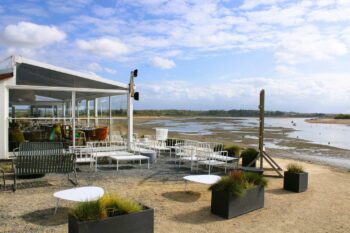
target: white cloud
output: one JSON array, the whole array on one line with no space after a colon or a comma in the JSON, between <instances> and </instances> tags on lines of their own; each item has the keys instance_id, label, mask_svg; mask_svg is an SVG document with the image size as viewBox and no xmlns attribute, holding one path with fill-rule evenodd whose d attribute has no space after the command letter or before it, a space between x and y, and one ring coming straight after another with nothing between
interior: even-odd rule
<instances>
[{"instance_id":1,"label":"white cloud","mask_svg":"<svg viewBox=\"0 0 350 233\"><path fill-rule=\"evenodd\" d=\"M144 97L145 105L153 103L154 104L166 100L167 108L174 106L186 106L191 109L190 104L199 102L204 103L207 109L213 109L220 103L221 108L232 109L232 108L257 109L258 96L261 89L265 89L266 93L266 104L268 109L277 109L287 111L291 110L309 112L340 112L347 108L350 108L350 98L349 93L350 89L349 74L326 74L299 75L295 77L281 79L261 77L234 79L225 82L199 83L194 83L186 81L175 80L143 84L138 85ZM172 93L171 98L169 98L169 93Z\"/></svg>"},{"instance_id":2,"label":"white cloud","mask_svg":"<svg viewBox=\"0 0 350 233\"><path fill-rule=\"evenodd\" d=\"M47 17L48 15L48 11L39 6L36 6L31 4L21 3L23 4L18 4L13 7L14 9L22 14L27 15L42 17Z\"/></svg>"},{"instance_id":3,"label":"white cloud","mask_svg":"<svg viewBox=\"0 0 350 233\"><path fill-rule=\"evenodd\" d=\"M64 40L66 36L64 32L53 26L40 25L28 22L20 22L15 25L10 25L6 26L0 37L0 43L8 45L17 47L34 48L38 48L46 46Z\"/></svg>"},{"instance_id":4,"label":"white cloud","mask_svg":"<svg viewBox=\"0 0 350 233\"><path fill-rule=\"evenodd\" d=\"M155 57L151 60L151 64L156 67L163 69L170 69L175 67L176 66L174 61L173 61L169 59L159 57Z\"/></svg>"},{"instance_id":5,"label":"white cloud","mask_svg":"<svg viewBox=\"0 0 350 233\"><path fill-rule=\"evenodd\" d=\"M283 75L290 76L296 75L297 73L296 69L290 66L282 65L277 65L275 69L276 71L277 72Z\"/></svg>"},{"instance_id":6,"label":"white cloud","mask_svg":"<svg viewBox=\"0 0 350 233\"><path fill-rule=\"evenodd\" d=\"M116 74L117 72L116 70L111 68L105 67L103 67L99 64L95 62L94 62L92 63L91 63L87 66L88 70L94 72L94 73L97 72L106 72L110 74Z\"/></svg>"},{"instance_id":7,"label":"white cloud","mask_svg":"<svg viewBox=\"0 0 350 233\"><path fill-rule=\"evenodd\" d=\"M312 26L306 26L304 27L299 27L292 31L285 33L281 33L279 36L279 40L277 49L275 53L278 62L290 64L295 64L305 62L330 59L335 57L344 55L348 52L346 44L339 40L336 36L319 31L318 27Z\"/></svg>"},{"instance_id":8,"label":"white cloud","mask_svg":"<svg viewBox=\"0 0 350 233\"><path fill-rule=\"evenodd\" d=\"M289 26L294 25L299 25L304 22L304 20L303 16L307 13L307 9L305 7L298 5L289 7L286 8L272 7L266 10L255 11L249 12L246 13L246 16L252 21L259 24L276 24Z\"/></svg>"},{"instance_id":9,"label":"white cloud","mask_svg":"<svg viewBox=\"0 0 350 233\"><path fill-rule=\"evenodd\" d=\"M92 0L71 0L67 1L57 0L51 0L47 2L50 8L50 10L56 13L66 14L73 13L74 13L88 5L91 5Z\"/></svg>"},{"instance_id":10,"label":"white cloud","mask_svg":"<svg viewBox=\"0 0 350 233\"><path fill-rule=\"evenodd\" d=\"M97 5L93 7L92 10L94 14L100 17L108 17L112 16L115 12L115 8L103 7Z\"/></svg>"},{"instance_id":11,"label":"white cloud","mask_svg":"<svg viewBox=\"0 0 350 233\"><path fill-rule=\"evenodd\" d=\"M119 57L126 54L130 52L130 50L127 45L122 42L117 38L97 38L99 39L85 40L77 40L76 43L78 47L79 48L84 51L93 53L94 54L105 57Z\"/></svg>"},{"instance_id":12,"label":"white cloud","mask_svg":"<svg viewBox=\"0 0 350 233\"><path fill-rule=\"evenodd\" d=\"M309 20L312 21L331 22L333 22L350 21L350 16L349 18L350 12L350 5L346 6L340 6L332 9L324 8L323 8L316 10L311 11L308 17Z\"/></svg>"},{"instance_id":13,"label":"white cloud","mask_svg":"<svg viewBox=\"0 0 350 233\"><path fill-rule=\"evenodd\" d=\"M280 3L285 1L287 0L245 0L243 4L241 5L241 9L245 9L249 10L254 8L258 6L265 5L277 5L275 4Z\"/></svg>"}]
</instances>

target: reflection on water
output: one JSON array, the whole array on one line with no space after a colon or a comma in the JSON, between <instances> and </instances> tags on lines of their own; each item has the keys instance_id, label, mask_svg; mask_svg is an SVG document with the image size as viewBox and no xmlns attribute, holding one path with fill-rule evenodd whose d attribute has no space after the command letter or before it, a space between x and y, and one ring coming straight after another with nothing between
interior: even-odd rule
<instances>
[{"instance_id":1,"label":"reflection on water","mask_svg":"<svg viewBox=\"0 0 350 233\"><path fill-rule=\"evenodd\" d=\"M350 149L350 145L349 141L350 135L350 128L348 125L334 124L321 124L311 123L305 122L305 118L266 118L265 125L266 123L266 127L272 126L276 127L291 128L295 130L289 133L288 136L293 138L297 138L307 140L317 144L325 145L329 145L335 147L346 149Z\"/></svg>"},{"instance_id":2,"label":"reflection on water","mask_svg":"<svg viewBox=\"0 0 350 233\"><path fill-rule=\"evenodd\" d=\"M267 118L265 120L265 133L286 133L288 137L301 139L310 141L310 142L318 144L327 145L344 149L350 149L350 144L348 140L350 137L350 126L338 124L318 124L305 122L305 118ZM226 118L225 121L220 121L219 118L210 118L205 121L199 121L195 118L188 118L186 119L182 118L180 119L171 119L153 120L143 123L143 124L167 127L170 132L176 132L191 135L209 135L213 133L213 130L221 130L240 133L240 130L250 128L258 127L259 123L257 118ZM265 142L266 147L284 149L278 145L278 139L273 141ZM257 136L247 135L244 137L251 139L257 139Z\"/></svg>"}]
</instances>

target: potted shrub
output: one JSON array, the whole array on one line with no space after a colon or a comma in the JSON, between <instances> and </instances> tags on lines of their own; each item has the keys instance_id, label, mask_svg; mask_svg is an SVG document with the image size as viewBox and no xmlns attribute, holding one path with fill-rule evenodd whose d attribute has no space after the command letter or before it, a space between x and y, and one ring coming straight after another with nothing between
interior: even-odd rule
<instances>
[{"instance_id":1,"label":"potted shrub","mask_svg":"<svg viewBox=\"0 0 350 233\"><path fill-rule=\"evenodd\" d=\"M241 155L242 161L242 166L244 167L248 167L249 164L256 159L259 153L256 149L252 148L248 148L243 151L242 151ZM256 167L256 161L249 166L250 167Z\"/></svg>"},{"instance_id":2,"label":"potted shrub","mask_svg":"<svg viewBox=\"0 0 350 233\"><path fill-rule=\"evenodd\" d=\"M105 195L96 201L84 202L80 203L70 210L68 216L68 233L101 233L99 232L108 233L154 233L154 213L153 209L147 207L137 203L114 195Z\"/></svg>"},{"instance_id":3,"label":"potted shrub","mask_svg":"<svg viewBox=\"0 0 350 233\"><path fill-rule=\"evenodd\" d=\"M308 184L308 173L304 171L303 167L299 164L293 163L291 163L287 165L287 171L284 172L284 182L283 186L285 190L296 192L302 192L306 191Z\"/></svg>"},{"instance_id":4,"label":"potted shrub","mask_svg":"<svg viewBox=\"0 0 350 233\"><path fill-rule=\"evenodd\" d=\"M232 145L226 145L224 146L224 150L228 152L228 156L233 157L239 157L239 154L241 150L241 147L240 147L236 145L230 144Z\"/></svg>"},{"instance_id":5,"label":"potted shrub","mask_svg":"<svg viewBox=\"0 0 350 233\"><path fill-rule=\"evenodd\" d=\"M264 207L264 188L267 184L266 179L261 175L256 173L244 172L236 170L232 172L227 176L221 178L218 182L214 184L209 188L212 192L211 207L211 212L224 218L229 219L249 212Z\"/></svg>"}]
</instances>

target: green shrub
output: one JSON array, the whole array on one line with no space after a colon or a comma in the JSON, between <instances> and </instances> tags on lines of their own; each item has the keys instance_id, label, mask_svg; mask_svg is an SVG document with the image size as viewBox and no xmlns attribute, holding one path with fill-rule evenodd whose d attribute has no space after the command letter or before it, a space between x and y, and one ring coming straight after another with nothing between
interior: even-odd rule
<instances>
[{"instance_id":1,"label":"green shrub","mask_svg":"<svg viewBox=\"0 0 350 233\"><path fill-rule=\"evenodd\" d=\"M84 202L77 204L74 208L69 211L77 220L82 221L97 220L124 214L133 213L138 212L144 209L141 205L133 201L113 195L106 194L97 201Z\"/></svg>"},{"instance_id":2,"label":"green shrub","mask_svg":"<svg viewBox=\"0 0 350 233\"><path fill-rule=\"evenodd\" d=\"M209 187L209 190L221 191L225 191L230 193L232 196L236 196L239 197L244 195L246 191L246 190L258 185L266 186L267 185L267 181L262 175L254 173L238 171L233 171L227 176L223 177L217 182Z\"/></svg>"},{"instance_id":3,"label":"green shrub","mask_svg":"<svg viewBox=\"0 0 350 233\"><path fill-rule=\"evenodd\" d=\"M268 182L267 182L266 178L259 174L251 172L246 172L245 175L245 180L249 183L256 185L261 185L265 187L265 185L266 187Z\"/></svg>"},{"instance_id":4,"label":"green shrub","mask_svg":"<svg viewBox=\"0 0 350 233\"><path fill-rule=\"evenodd\" d=\"M246 149L242 151L241 156L243 158L247 160L248 161L252 161L258 156L259 152L254 148L246 148Z\"/></svg>"},{"instance_id":5,"label":"green shrub","mask_svg":"<svg viewBox=\"0 0 350 233\"><path fill-rule=\"evenodd\" d=\"M240 152L242 148L236 145L230 144L232 145L226 145L224 146L224 150L228 151L228 156L232 157L239 156Z\"/></svg>"},{"instance_id":6,"label":"green shrub","mask_svg":"<svg viewBox=\"0 0 350 233\"><path fill-rule=\"evenodd\" d=\"M338 114L333 118L336 119L350 119L350 114Z\"/></svg>"},{"instance_id":7,"label":"green shrub","mask_svg":"<svg viewBox=\"0 0 350 233\"><path fill-rule=\"evenodd\" d=\"M210 186L209 190L224 191L228 191L231 195L236 196L242 196L245 194L245 190L243 186L241 184L227 176L226 177L222 177L221 180L211 186Z\"/></svg>"},{"instance_id":8,"label":"green shrub","mask_svg":"<svg viewBox=\"0 0 350 233\"><path fill-rule=\"evenodd\" d=\"M101 219L105 217L104 213L99 203L99 201L91 201L87 202L83 202L79 203L75 206L75 208L70 210L70 214L72 214L77 220L81 221L85 221Z\"/></svg>"},{"instance_id":9,"label":"green shrub","mask_svg":"<svg viewBox=\"0 0 350 233\"><path fill-rule=\"evenodd\" d=\"M300 164L295 163L291 163L287 165L287 171L293 173L303 173L304 171L304 169L302 165Z\"/></svg>"},{"instance_id":10,"label":"green shrub","mask_svg":"<svg viewBox=\"0 0 350 233\"><path fill-rule=\"evenodd\" d=\"M5 173L9 173L13 172L12 165L13 164L7 163L3 164L1 164L0 167Z\"/></svg>"},{"instance_id":11,"label":"green shrub","mask_svg":"<svg viewBox=\"0 0 350 233\"><path fill-rule=\"evenodd\" d=\"M139 204L137 203L127 199L121 198L115 195L104 195L99 201L102 208L103 209L107 210L107 214L109 217L122 214L133 213L141 211L144 208Z\"/></svg>"}]
</instances>

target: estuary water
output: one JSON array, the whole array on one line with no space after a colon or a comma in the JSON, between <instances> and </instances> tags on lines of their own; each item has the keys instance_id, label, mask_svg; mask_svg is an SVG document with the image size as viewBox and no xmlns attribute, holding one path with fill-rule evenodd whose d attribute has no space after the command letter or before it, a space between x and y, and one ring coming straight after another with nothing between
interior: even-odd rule
<instances>
[{"instance_id":1,"label":"estuary water","mask_svg":"<svg viewBox=\"0 0 350 233\"><path fill-rule=\"evenodd\" d=\"M350 125L334 124L325 124L309 123L305 121L308 118L283 118L267 117L265 120L265 132L271 132L275 131L278 133L285 131L289 138L301 139L306 140L312 143L323 145L327 145L338 148L350 150ZM170 132L177 132L183 134L194 135L198 134L203 135L208 135L213 134L213 131L218 130L222 130L236 132L249 128L254 128L259 126L258 118L225 118L225 122L220 118L209 118L205 121L198 121L198 118L176 118L172 119L167 119L153 120L143 123L144 124L159 126L168 128ZM269 142L269 146L276 147L273 143ZM256 139L256 136L246 136Z\"/></svg>"}]
</instances>

